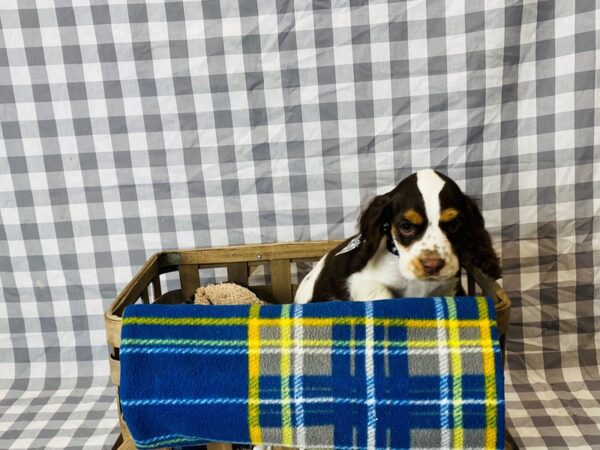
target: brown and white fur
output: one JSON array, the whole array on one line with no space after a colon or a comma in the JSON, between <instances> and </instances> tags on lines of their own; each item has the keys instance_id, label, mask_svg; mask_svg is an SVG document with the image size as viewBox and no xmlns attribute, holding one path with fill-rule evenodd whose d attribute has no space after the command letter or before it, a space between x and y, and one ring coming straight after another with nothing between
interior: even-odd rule
<instances>
[{"instance_id":1,"label":"brown and white fur","mask_svg":"<svg viewBox=\"0 0 600 450\"><path fill-rule=\"evenodd\" d=\"M496 280L501 275L500 266L489 235L484 227L484 220L475 203L448 177L438 172L429 169L420 171L406 178L391 192L374 198L359 219L359 238L354 240L360 244L348 247L355 235L324 256L300 284L295 297L296 303L342 300L364 301L397 297L419 297L443 295L455 295L460 288L459 279L461 263L469 262Z\"/></svg>"}]
</instances>

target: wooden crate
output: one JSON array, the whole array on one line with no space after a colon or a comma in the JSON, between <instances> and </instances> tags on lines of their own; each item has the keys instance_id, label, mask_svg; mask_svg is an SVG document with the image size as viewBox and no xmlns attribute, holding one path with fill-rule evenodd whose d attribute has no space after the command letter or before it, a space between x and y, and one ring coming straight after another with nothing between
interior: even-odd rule
<instances>
[{"instance_id":1,"label":"wooden crate","mask_svg":"<svg viewBox=\"0 0 600 450\"><path fill-rule=\"evenodd\" d=\"M318 260L342 241L322 241L290 243L234 246L228 247L159 252L151 257L111 304L105 314L105 323L107 338L110 348L109 356L111 379L117 388L117 402L119 402L118 389L120 376L119 353L121 338L122 315L125 307L138 302L149 303L181 303L191 297L201 282L199 269L208 268L226 268L228 280L247 285L251 272L259 265L270 265L271 285L251 286L260 297L282 303L291 303L298 285L292 282L292 264L300 262L313 262ZM504 358L505 334L508 327L511 302L499 285L475 267L465 267L468 295L482 294L493 298L495 302L500 341ZM123 417L119 403L119 423L121 433L113 448L121 450L136 449ZM165 292L161 291L161 276L176 271L180 282L180 289ZM231 450L231 444L209 444L209 450Z\"/></svg>"}]
</instances>

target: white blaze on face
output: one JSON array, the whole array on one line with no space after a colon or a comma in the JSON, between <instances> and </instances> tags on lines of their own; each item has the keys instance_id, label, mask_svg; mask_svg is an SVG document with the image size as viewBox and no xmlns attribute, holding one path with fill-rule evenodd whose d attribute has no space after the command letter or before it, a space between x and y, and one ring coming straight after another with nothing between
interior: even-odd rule
<instances>
[{"instance_id":1,"label":"white blaze on face","mask_svg":"<svg viewBox=\"0 0 600 450\"><path fill-rule=\"evenodd\" d=\"M444 180L440 177L431 169L428 169L417 172L417 186L422 195L425 206L425 209L430 225L435 224L439 230L440 204L439 195L445 184Z\"/></svg>"},{"instance_id":2,"label":"white blaze on face","mask_svg":"<svg viewBox=\"0 0 600 450\"><path fill-rule=\"evenodd\" d=\"M423 198L428 223L424 234L408 248L403 248L398 242L396 244L400 254L400 270L402 275L410 279L418 278L413 271L414 264L418 265L424 251L436 251L446 264L439 273L434 276L438 278L449 278L454 276L458 270L458 260L449 241L439 225L441 209L439 196L445 184L444 180L431 169L417 171L417 186Z\"/></svg>"}]
</instances>

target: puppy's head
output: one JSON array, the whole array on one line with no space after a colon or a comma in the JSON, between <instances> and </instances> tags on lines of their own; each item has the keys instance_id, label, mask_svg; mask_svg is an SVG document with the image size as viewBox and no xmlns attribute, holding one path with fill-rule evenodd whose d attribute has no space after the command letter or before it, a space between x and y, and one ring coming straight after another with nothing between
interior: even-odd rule
<instances>
[{"instance_id":1,"label":"puppy's head","mask_svg":"<svg viewBox=\"0 0 600 450\"><path fill-rule=\"evenodd\" d=\"M484 227L484 220L476 204L460 190L456 183L444 175L429 169L420 171L404 179L395 189L388 193L375 198L361 215L359 222L361 234L370 253L375 253L386 233L390 233L399 254L398 262L401 274L408 279L435 280L445 280L455 277L459 270L461 262L474 265L493 278L499 278L501 273L496 254L492 247L490 237Z\"/></svg>"}]
</instances>

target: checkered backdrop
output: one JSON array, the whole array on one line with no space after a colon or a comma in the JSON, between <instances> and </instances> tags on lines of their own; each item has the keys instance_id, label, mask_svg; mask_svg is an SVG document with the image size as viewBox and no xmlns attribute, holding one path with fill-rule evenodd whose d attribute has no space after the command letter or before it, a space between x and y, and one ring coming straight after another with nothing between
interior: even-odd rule
<instances>
[{"instance_id":1,"label":"checkered backdrop","mask_svg":"<svg viewBox=\"0 0 600 450\"><path fill-rule=\"evenodd\" d=\"M389 190L405 176L420 168L433 167L448 173L470 194L478 197L504 266L504 286L515 303L508 345L507 410L518 441L528 449L600 447L600 269L600 163L598 97L599 1L406 0L402 1L275 1L167 2L4 0L0 3L0 389L0 448L100 448L116 440L116 409L109 381L102 312L149 255L159 249L346 237L352 234L357 213L371 195Z\"/></svg>"}]
</instances>

